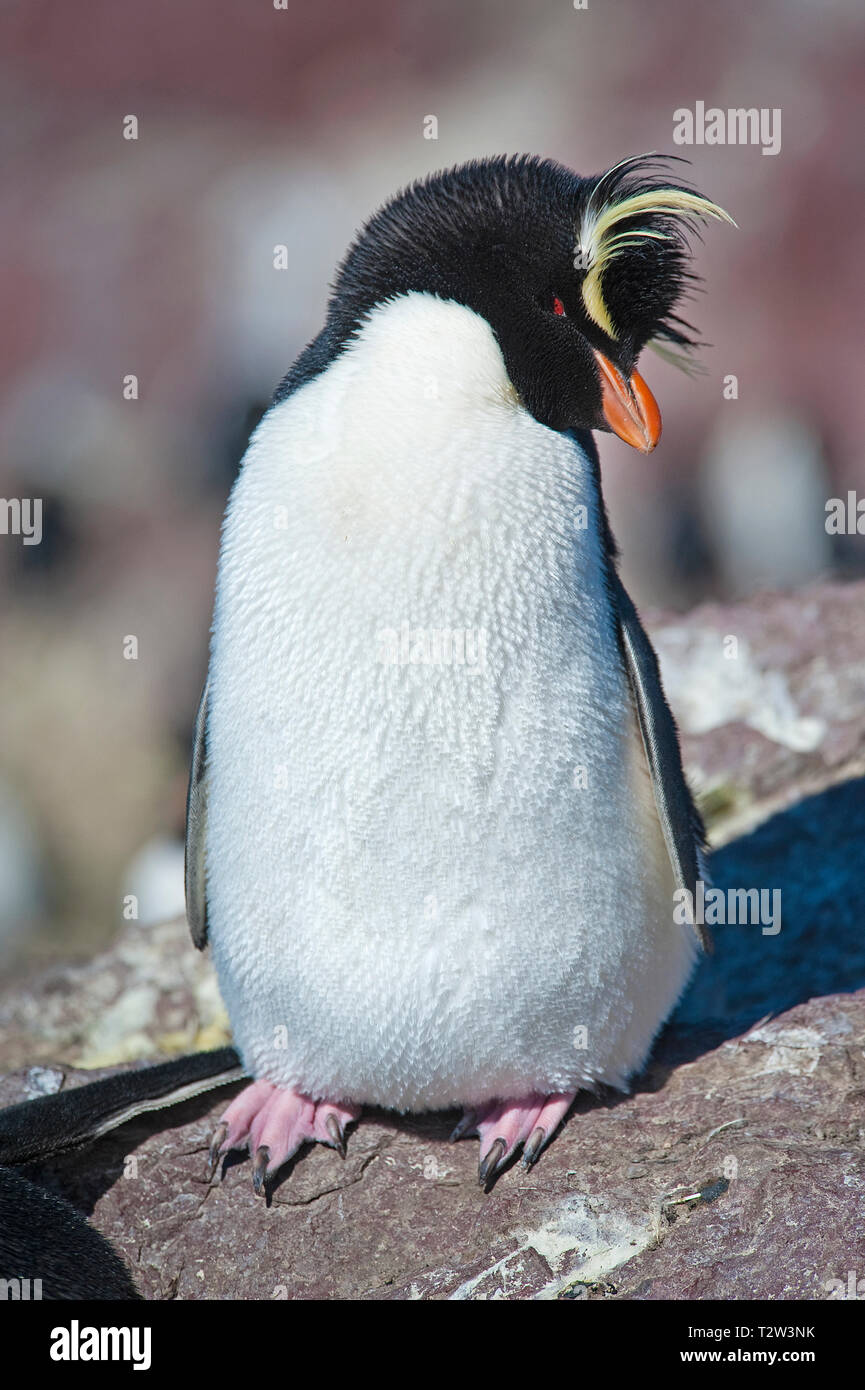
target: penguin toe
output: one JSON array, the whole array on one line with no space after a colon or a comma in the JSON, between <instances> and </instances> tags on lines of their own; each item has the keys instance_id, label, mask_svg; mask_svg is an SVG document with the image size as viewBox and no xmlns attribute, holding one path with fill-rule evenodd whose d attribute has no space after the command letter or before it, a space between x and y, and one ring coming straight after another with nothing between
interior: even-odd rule
<instances>
[{"instance_id":1,"label":"penguin toe","mask_svg":"<svg viewBox=\"0 0 865 1390\"><path fill-rule=\"evenodd\" d=\"M264 1195L269 1179L307 1143L320 1142L334 1148L344 1159L346 1152L346 1127L359 1118L361 1107L326 1101L317 1102L296 1091L279 1087L265 1081L256 1081L246 1088L227 1108L213 1134L209 1149L207 1177L212 1179L222 1156L231 1150L246 1147L253 1156L253 1187L257 1195Z\"/></svg>"},{"instance_id":2,"label":"penguin toe","mask_svg":"<svg viewBox=\"0 0 865 1390\"><path fill-rule=\"evenodd\" d=\"M524 1167L529 1168L536 1162L542 1150L553 1136L574 1100L576 1092L550 1094L548 1097L534 1092L523 1098L493 1101L466 1114L453 1132L452 1141L477 1133L480 1138L478 1177L480 1187L487 1189L511 1158L522 1147Z\"/></svg>"},{"instance_id":3,"label":"penguin toe","mask_svg":"<svg viewBox=\"0 0 865 1390\"><path fill-rule=\"evenodd\" d=\"M335 1149L344 1160L346 1156L346 1140L345 1133L347 1126L359 1118L362 1107L321 1101L316 1107L315 1115L314 1136L315 1140Z\"/></svg>"},{"instance_id":4,"label":"penguin toe","mask_svg":"<svg viewBox=\"0 0 865 1390\"><path fill-rule=\"evenodd\" d=\"M272 1093L262 1109L255 1116L250 1127L249 1148L254 1157L253 1170L253 1185L257 1195L262 1195L267 1180L299 1150L302 1145L314 1139L315 1102L293 1091L272 1087Z\"/></svg>"},{"instance_id":5,"label":"penguin toe","mask_svg":"<svg viewBox=\"0 0 865 1390\"><path fill-rule=\"evenodd\" d=\"M567 1114L575 1098L576 1092L554 1094L546 1098L540 1112L534 1119L533 1124L523 1142L523 1167L530 1168L536 1162L542 1150L554 1135Z\"/></svg>"},{"instance_id":6,"label":"penguin toe","mask_svg":"<svg viewBox=\"0 0 865 1390\"><path fill-rule=\"evenodd\" d=\"M207 1181L210 1182L216 1172L228 1132L228 1125L223 1121L218 1124L211 1137L209 1148L206 1175Z\"/></svg>"},{"instance_id":7,"label":"penguin toe","mask_svg":"<svg viewBox=\"0 0 865 1390\"><path fill-rule=\"evenodd\" d=\"M485 1153L482 1145L478 1168L478 1184L484 1190L495 1176L508 1154L508 1147L505 1139L501 1135L492 1141Z\"/></svg>"},{"instance_id":8,"label":"penguin toe","mask_svg":"<svg viewBox=\"0 0 865 1390\"><path fill-rule=\"evenodd\" d=\"M256 1081L246 1087L231 1103L223 1114L212 1135L209 1148L206 1179L211 1180L216 1172L221 1158L233 1149L241 1148L247 1145L251 1125L255 1117L266 1104L275 1088L268 1082Z\"/></svg>"}]
</instances>

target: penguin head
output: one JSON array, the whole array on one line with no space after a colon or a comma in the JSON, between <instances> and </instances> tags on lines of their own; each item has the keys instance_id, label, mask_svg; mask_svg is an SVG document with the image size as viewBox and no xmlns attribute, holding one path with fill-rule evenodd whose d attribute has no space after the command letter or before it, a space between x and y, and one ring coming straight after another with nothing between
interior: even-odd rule
<instances>
[{"instance_id":1,"label":"penguin head","mask_svg":"<svg viewBox=\"0 0 865 1390\"><path fill-rule=\"evenodd\" d=\"M671 157L642 156L624 161L599 176L583 178L555 162L531 156L481 159L432 176L399 193L372 217L348 252L335 281L326 330L332 347L348 340L374 307L405 293L424 292L462 304L486 319L497 339L510 380L525 406L540 423L555 430L609 430L646 453L660 438L660 412L635 363L648 342L687 368L689 351L697 345L689 325L672 312L691 281L688 237L699 223L713 218L733 222L721 208L686 185L664 176Z\"/></svg>"}]
</instances>

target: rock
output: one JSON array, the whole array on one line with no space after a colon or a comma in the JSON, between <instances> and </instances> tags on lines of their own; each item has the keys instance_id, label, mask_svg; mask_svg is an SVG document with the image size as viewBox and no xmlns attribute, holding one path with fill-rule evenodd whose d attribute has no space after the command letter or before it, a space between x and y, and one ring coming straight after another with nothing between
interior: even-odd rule
<instances>
[{"instance_id":1,"label":"rock","mask_svg":"<svg viewBox=\"0 0 865 1390\"><path fill-rule=\"evenodd\" d=\"M35 1063L65 1062L84 1068L217 1047L229 1039L228 1021L209 959L192 948L185 920L175 919L153 927L131 922L110 949L88 961L52 964L27 981L17 980L0 992L0 1067L7 1069Z\"/></svg>"},{"instance_id":2,"label":"rock","mask_svg":"<svg viewBox=\"0 0 865 1390\"><path fill-rule=\"evenodd\" d=\"M234 1158L219 1186L204 1184L206 1140L229 1089L129 1123L86 1149L24 1172L86 1213L125 1259L147 1298L510 1299L825 1299L865 1295L865 986L865 892L859 875L865 831L865 699L865 586L822 586L800 595L709 609L653 624L674 701L687 724L683 747L714 808L713 880L720 889L778 892L776 921L716 928L716 954L706 959L630 1095L581 1096L561 1134L530 1174L511 1167L487 1196L476 1187L477 1142L447 1143L456 1115L409 1117L370 1113L351 1134L346 1161L320 1147L304 1152L275 1187L269 1207L253 1196L249 1159ZM192 950L181 922L154 928L130 927L111 952L93 962L48 970L0 995L2 1104L94 1078L80 1066L218 1045L225 1031L209 964ZM728 658L712 662L713 642L739 637L730 688L722 689ZM688 674L689 651L712 666L710 682ZM732 835L781 806L745 837Z\"/></svg>"},{"instance_id":3,"label":"rock","mask_svg":"<svg viewBox=\"0 0 865 1390\"><path fill-rule=\"evenodd\" d=\"M684 758L691 782L701 799L714 844L720 844L765 820L768 815L832 784L865 774L865 583L843 585L822 582L793 594L758 595L741 604L704 604L686 616L645 615L659 656L665 687L680 726Z\"/></svg>"}]
</instances>

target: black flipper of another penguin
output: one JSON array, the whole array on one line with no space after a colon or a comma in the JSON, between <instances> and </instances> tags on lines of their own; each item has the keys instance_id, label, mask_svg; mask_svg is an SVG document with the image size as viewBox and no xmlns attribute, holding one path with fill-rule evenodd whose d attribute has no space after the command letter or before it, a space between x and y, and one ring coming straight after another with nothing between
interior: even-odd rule
<instances>
[{"instance_id":1,"label":"black flipper of another penguin","mask_svg":"<svg viewBox=\"0 0 865 1390\"><path fill-rule=\"evenodd\" d=\"M63 1092L26 1101L0 1111L0 1166L0 1200L0 1277L7 1279L42 1279L42 1298L65 1299L134 1299L140 1297L127 1270L108 1242L68 1203L13 1170L12 1165L33 1163L87 1143L137 1115L178 1104L203 1092L240 1079L245 1074L235 1049L227 1047L121 1073Z\"/></svg>"},{"instance_id":2,"label":"black flipper of another penguin","mask_svg":"<svg viewBox=\"0 0 865 1390\"><path fill-rule=\"evenodd\" d=\"M82 1086L26 1101L0 1111L0 1164L12 1165L39 1161L92 1140L142 1113L173 1106L210 1089L241 1079L244 1073L238 1054L230 1046L213 1051L193 1054L168 1062L124 1072Z\"/></svg>"}]
</instances>

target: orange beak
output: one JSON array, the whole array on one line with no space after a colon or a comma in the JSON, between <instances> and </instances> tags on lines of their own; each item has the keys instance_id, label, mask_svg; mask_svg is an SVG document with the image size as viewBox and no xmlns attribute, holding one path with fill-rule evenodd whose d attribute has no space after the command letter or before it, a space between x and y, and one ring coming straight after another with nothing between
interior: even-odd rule
<instances>
[{"instance_id":1,"label":"orange beak","mask_svg":"<svg viewBox=\"0 0 865 1390\"><path fill-rule=\"evenodd\" d=\"M610 360L599 351L594 351L601 373L603 415L610 429L628 444L647 454L656 446L661 434L661 415L655 398L638 372L634 371L629 382Z\"/></svg>"}]
</instances>

